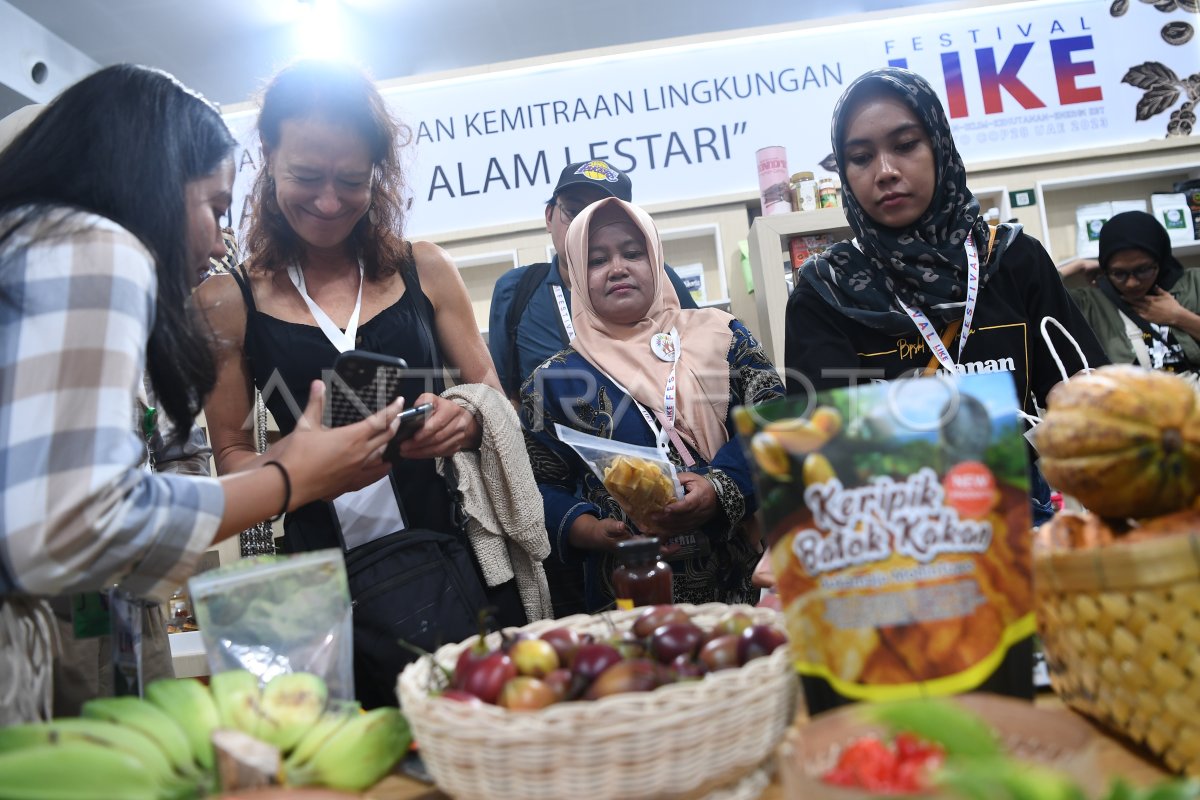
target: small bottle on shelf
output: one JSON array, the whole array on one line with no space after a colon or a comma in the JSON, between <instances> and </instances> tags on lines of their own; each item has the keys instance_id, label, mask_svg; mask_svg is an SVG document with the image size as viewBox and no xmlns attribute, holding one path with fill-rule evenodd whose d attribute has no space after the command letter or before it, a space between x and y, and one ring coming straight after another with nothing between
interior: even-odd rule
<instances>
[{"instance_id":1,"label":"small bottle on shelf","mask_svg":"<svg viewBox=\"0 0 1200 800\"><path fill-rule=\"evenodd\" d=\"M672 589L673 572L670 566L659 559L659 541L653 537L630 539L617 544L618 565L611 575L618 609L625 610L640 606L670 604L673 598Z\"/></svg>"}]
</instances>

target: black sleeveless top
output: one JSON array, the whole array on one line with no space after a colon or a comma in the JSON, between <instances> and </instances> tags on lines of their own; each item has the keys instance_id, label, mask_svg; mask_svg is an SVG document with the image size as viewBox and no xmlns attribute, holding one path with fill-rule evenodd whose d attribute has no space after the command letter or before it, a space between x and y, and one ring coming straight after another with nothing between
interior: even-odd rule
<instances>
[{"instance_id":1,"label":"black sleeveless top","mask_svg":"<svg viewBox=\"0 0 1200 800\"><path fill-rule=\"evenodd\" d=\"M243 346L253 380L284 436L292 431L305 406L312 381L323 378L323 370L331 370L338 352L318 326L281 320L258 310L243 266L231 271L240 286L247 308L247 323ZM406 289L398 301L358 327L355 349L404 358L414 375L401 382L401 393L410 407L422 392L440 393L445 387L441 374L442 362L432 325L433 308L421 287L411 256L400 270ZM455 533L450 495L444 481L436 472L433 459L400 461L392 470L404 508L408 528L424 528ZM283 549L289 553L341 546L332 505L318 500L285 515Z\"/></svg>"}]
</instances>

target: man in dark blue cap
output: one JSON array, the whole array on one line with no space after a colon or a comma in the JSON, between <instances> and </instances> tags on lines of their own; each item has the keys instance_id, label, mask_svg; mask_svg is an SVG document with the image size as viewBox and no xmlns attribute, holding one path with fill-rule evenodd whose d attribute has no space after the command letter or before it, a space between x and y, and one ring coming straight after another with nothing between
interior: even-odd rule
<instances>
[{"instance_id":1,"label":"man in dark blue cap","mask_svg":"<svg viewBox=\"0 0 1200 800\"><path fill-rule=\"evenodd\" d=\"M488 345L502 385L510 398L517 401L521 384L545 360L566 347L572 338L570 287L565 263L560 263L558 253L564 252L567 227L581 210L596 201L612 195L627 202L633 201L630 177L605 161L596 159L567 165L562 171L552 196L545 206L545 221L556 253L551 262L522 266L508 272L497 281L490 305ZM683 308L697 308L696 302L670 266L665 269Z\"/></svg>"}]
</instances>

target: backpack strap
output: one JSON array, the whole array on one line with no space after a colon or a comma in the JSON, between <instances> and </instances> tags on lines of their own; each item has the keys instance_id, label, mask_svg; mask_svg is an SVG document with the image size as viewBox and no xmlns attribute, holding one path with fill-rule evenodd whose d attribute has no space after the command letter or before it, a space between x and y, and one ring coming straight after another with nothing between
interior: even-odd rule
<instances>
[{"instance_id":1,"label":"backpack strap","mask_svg":"<svg viewBox=\"0 0 1200 800\"><path fill-rule=\"evenodd\" d=\"M527 266L517 284L512 302L507 311L505 322L510 369L504 389L511 396L517 394L526 377L520 374L517 343L517 327L532 297L548 276L552 265L548 261Z\"/></svg>"}]
</instances>

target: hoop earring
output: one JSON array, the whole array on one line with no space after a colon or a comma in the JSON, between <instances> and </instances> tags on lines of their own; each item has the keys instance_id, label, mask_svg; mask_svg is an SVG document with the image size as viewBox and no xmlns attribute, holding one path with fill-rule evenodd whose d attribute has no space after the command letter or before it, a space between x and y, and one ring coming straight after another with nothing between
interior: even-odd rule
<instances>
[{"instance_id":1,"label":"hoop earring","mask_svg":"<svg viewBox=\"0 0 1200 800\"><path fill-rule=\"evenodd\" d=\"M372 226L377 226L379 223L379 214L373 202L369 209L367 217L369 222Z\"/></svg>"}]
</instances>

